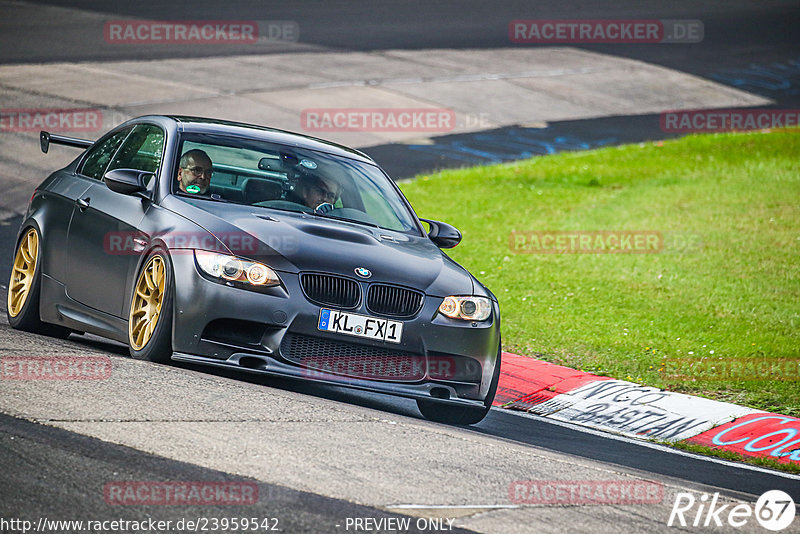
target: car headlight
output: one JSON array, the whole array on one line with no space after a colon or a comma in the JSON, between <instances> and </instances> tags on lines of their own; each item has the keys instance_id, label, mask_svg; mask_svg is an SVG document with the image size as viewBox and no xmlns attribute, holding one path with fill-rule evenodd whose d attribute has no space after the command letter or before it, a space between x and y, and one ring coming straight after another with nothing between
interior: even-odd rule
<instances>
[{"instance_id":1,"label":"car headlight","mask_svg":"<svg viewBox=\"0 0 800 534\"><path fill-rule=\"evenodd\" d=\"M491 313L491 304L489 299L484 297L470 296L447 296L439 307L439 312L446 316L453 318L474 321L482 321L487 319Z\"/></svg>"},{"instance_id":2,"label":"car headlight","mask_svg":"<svg viewBox=\"0 0 800 534\"><path fill-rule=\"evenodd\" d=\"M213 277L233 282L237 282L254 286L261 287L278 285L280 281L276 273L270 268L260 263L247 260L242 258L201 250L194 250L195 256L198 266L207 274Z\"/></svg>"}]
</instances>

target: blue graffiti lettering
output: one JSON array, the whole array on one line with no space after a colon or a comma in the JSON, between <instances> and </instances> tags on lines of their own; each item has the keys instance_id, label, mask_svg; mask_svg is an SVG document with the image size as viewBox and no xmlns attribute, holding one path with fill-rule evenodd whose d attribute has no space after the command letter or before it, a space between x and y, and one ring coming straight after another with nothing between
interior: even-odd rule
<instances>
[{"instance_id":1,"label":"blue graffiti lettering","mask_svg":"<svg viewBox=\"0 0 800 534\"><path fill-rule=\"evenodd\" d=\"M410 150L425 152L458 161L473 163L495 163L528 158L538 155L547 155L569 150L584 150L611 144L618 142L618 138L610 137L592 140L583 140L573 136L555 136L547 129L511 129L503 132L493 133L483 133L462 137L460 139L448 142L444 141L429 145L408 145Z\"/></svg>"},{"instance_id":2,"label":"blue graffiti lettering","mask_svg":"<svg viewBox=\"0 0 800 534\"><path fill-rule=\"evenodd\" d=\"M771 92L785 94L800 94L800 58L781 63L774 63L770 65L751 65L747 68L735 69L728 69L711 74L711 78L738 88L747 89L755 91L764 90Z\"/></svg>"}]
</instances>

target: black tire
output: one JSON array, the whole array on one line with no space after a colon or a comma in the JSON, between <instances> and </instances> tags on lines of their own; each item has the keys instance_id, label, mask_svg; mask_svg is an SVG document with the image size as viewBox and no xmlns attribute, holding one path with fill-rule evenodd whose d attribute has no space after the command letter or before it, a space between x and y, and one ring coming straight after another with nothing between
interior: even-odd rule
<instances>
[{"instance_id":1,"label":"black tire","mask_svg":"<svg viewBox=\"0 0 800 534\"><path fill-rule=\"evenodd\" d=\"M166 279L164 286L164 296L158 320L150 338L141 348L137 349L131 338L131 330L130 326L131 316L129 312L129 329L128 342L130 355L135 359L165 364L170 362L173 353L172 346L172 336L174 289L174 275L169 255L161 249L153 249L142 264L142 268L137 275L133 288L133 292L131 296L131 309L133 309L136 292L144 270L148 267L155 257L160 257L165 267L164 272Z\"/></svg>"},{"instance_id":2,"label":"black tire","mask_svg":"<svg viewBox=\"0 0 800 534\"><path fill-rule=\"evenodd\" d=\"M501 344L498 348L496 364L489 391L485 400L482 408L454 406L435 401L424 399L417 399L418 409L426 419L436 422L455 425L470 425L475 424L483 420L489 412L496 394L497 388L499 381L501 362Z\"/></svg>"},{"instance_id":3,"label":"black tire","mask_svg":"<svg viewBox=\"0 0 800 534\"><path fill-rule=\"evenodd\" d=\"M70 329L41 321L40 312L41 272L41 241L41 237L37 229L33 227L28 227L23 231L15 249L15 263L23 241L31 231L36 234L37 244L37 255L35 259L35 268L30 288L22 306L16 316L11 316L11 307L7 301L6 313L9 324L14 329L65 339L72 333ZM12 272L9 280L8 291L10 295L14 283L15 271L12 263Z\"/></svg>"}]
</instances>

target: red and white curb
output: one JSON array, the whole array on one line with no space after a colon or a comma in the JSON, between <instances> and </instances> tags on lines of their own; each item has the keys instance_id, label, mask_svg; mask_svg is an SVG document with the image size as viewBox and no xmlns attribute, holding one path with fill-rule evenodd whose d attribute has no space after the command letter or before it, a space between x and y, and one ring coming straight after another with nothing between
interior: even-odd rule
<instances>
[{"instance_id":1,"label":"red and white curb","mask_svg":"<svg viewBox=\"0 0 800 534\"><path fill-rule=\"evenodd\" d=\"M800 464L800 419L689 395L667 391L585 372L510 353L503 353L501 374L494 406L523 411L556 420L635 438L676 442L685 441L750 456L768 457L779 462Z\"/></svg>"}]
</instances>

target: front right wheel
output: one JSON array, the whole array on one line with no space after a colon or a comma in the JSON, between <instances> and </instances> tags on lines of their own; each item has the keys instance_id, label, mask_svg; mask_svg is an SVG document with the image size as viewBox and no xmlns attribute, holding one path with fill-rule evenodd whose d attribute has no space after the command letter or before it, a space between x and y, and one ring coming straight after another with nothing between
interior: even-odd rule
<instances>
[{"instance_id":1,"label":"front right wheel","mask_svg":"<svg viewBox=\"0 0 800 534\"><path fill-rule=\"evenodd\" d=\"M479 408L473 407L452 406L440 402L423 399L417 399L418 408L424 417L432 421L437 422L455 425L469 425L478 423L485 418L491 408L495 396L499 381L501 362L501 345L499 345L497 355L496 363L490 387L484 402L484 406Z\"/></svg>"}]
</instances>

